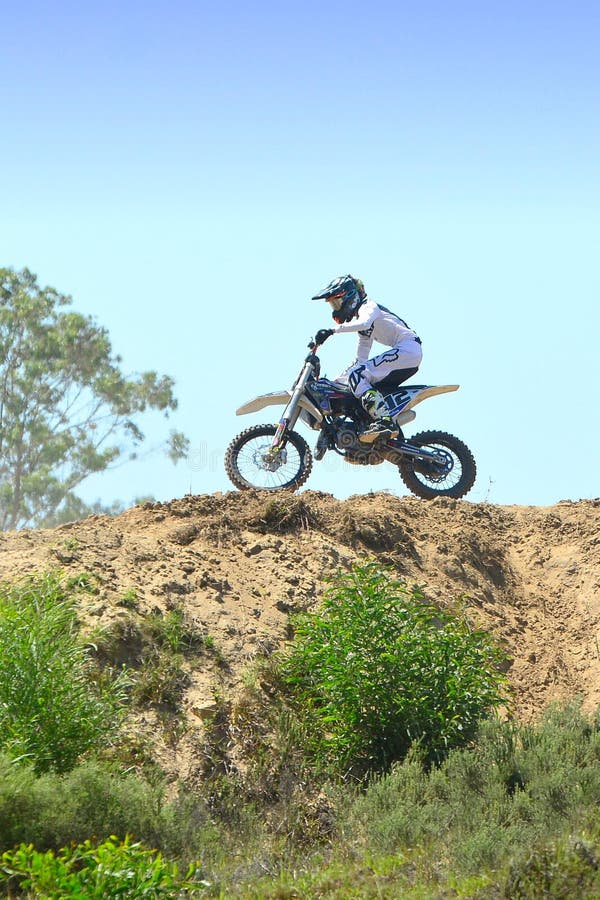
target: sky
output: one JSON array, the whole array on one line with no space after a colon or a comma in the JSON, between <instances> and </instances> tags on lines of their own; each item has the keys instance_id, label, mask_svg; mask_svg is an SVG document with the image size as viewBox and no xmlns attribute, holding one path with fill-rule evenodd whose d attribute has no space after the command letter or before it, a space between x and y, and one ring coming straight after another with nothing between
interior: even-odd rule
<instances>
[{"instance_id":1,"label":"sky","mask_svg":"<svg viewBox=\"0 0 600 900\"><path fill-rule=\"evenodd\" d=\"M460 384L460 390L423 402L405 435L432 428L454 433L469 445L477 461L478 479L467 500L500 504L544 505L599 496L600 162L600 5L590 2L406 2L402 0L273 2L162 0L94 3L4 0L0 85L3 137L0 147L0 266L33 270L41 283L73 297L73 307L106 327L127 372L157 371L174 377L179 406L168 422L155 415L141 421L148 449L157 448L170 428L182 429L190 440L190 455L174 467L158 451L84 482L79 492L86 500L125 501L152 494L157 500L233 489L222 466L227 444L243 428L277 419L277 408L237 418L235 408L256 395L292 386L312 334L330 323L328 308L309 299L335 276L351 273L364 281L370 296L404 317L423 339L424 361L413 383ZM408 494L391 464L361 470L328 453L305 486L341 497L372 491ZM339 334L321 349L323 373L333 377L355 357L355 336ZM298 426L311 447L317 435Z\"/></svg>"}]
</instances>

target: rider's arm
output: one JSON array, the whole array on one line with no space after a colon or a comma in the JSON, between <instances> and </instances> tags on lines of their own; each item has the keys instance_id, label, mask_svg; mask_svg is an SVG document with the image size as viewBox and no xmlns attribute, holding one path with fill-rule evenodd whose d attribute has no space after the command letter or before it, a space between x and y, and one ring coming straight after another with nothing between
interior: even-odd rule
<instances>
[{"instance_id":1,"label":"rider's arm","mask_svg":"<svg viewBox=\"0 0 600 900\"><path fill-rule=\"evenodd\" d=\"M378 316L380 311L376 303L371 300L366 300L361 306L356 317L347 322L335 326L334 333L340 333L355 332L364 330L368 330Z\"/></svg>"},{"instance_id":2,"label":"rider's arm","mask_svg":"<svg viewBox=\"0 0 600 900\"><path fill-rule=\"evenodd\" d=\"M337 376L333 380L347 384L350 371L357 365L364 362L369 358L373 340L372 335L361 334L358 341L357 354L355 360L348 366Z\"/></svg>"},{"instance_id":3,"label":"rider's arm","mask_svg":"<svg viewBox=\"0 0 600 900\"><path fill-rule=\"evenodd\" d=\"M358 363L364 362L369 358L373 340L372 334L359 334L356 361Z\"/></svg>"}]
</instances>

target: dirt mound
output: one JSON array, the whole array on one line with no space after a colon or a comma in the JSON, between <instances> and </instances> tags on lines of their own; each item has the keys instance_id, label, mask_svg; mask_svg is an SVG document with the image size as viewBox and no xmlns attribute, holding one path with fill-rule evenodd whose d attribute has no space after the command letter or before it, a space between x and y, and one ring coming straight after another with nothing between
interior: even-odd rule
<instances>
[{"instance_id":1,"label":"dirt mound","mask_svg":"<svg viewBox=\"0 0 600 900\"><path fill-rule=\"evenodd\" d=\"M135 507L114 518L96 516L51 530L0 534L0 580L13 580L33 572L59 568L70 574L91 573L99 587L80 612L88 628L107 628L129 613L123 598L134 597L140 614L183 607L187 623L214 643L219 656L191 669L185 704L191 723L198 729L216 694L233 696L254 656L275 650L289 635L289 613L315 608L327 576L369 556L392 566L399 577L422 588L426 596L443 605L460 597L473 620L503 641L511 661L509 672L519 717L534 718L552 700L580 695L588 712L600 704L600 500L565 501L551 507L503 507L442 499L427 502L381 494L354 496L342 502L320 492L276 496L250 492L193 496Z\"/></svg>"}]
</instances>

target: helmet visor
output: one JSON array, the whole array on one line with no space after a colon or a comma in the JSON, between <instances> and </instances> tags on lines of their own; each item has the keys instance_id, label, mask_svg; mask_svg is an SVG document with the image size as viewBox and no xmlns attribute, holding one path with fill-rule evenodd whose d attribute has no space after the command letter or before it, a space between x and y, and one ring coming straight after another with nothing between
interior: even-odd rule
<instances>
[{"instance_id":1,"label":"helmet visor","mask_svg":"<svg viewBox=\"0 0 600 900\"><path fill-rule=\"evenodd\" d=\"M326 299L326 301L331 307L333 311L339 311L342 306L344 298L344 293L340 293L340 294L332 296Z\"/></svg>"}]
</instances>

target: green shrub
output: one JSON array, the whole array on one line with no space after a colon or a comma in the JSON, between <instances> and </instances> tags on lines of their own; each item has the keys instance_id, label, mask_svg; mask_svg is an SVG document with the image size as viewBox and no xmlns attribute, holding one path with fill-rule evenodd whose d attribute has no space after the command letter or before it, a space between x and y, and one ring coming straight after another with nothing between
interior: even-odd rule
<instances>
[{"instance_id":1,"label":"green shrub","mask_svg":"<svg viewBox=\"0 0 600 900\"><path fill-rule=\"evenodd\" d=\"M396 763L389 774L375 778L353 800L347 791L340 802L340 828L355 849L362 845L371 854L395 854L411 847L424 847L432 858L444 859L450 873L463 876L496 870L514 860L516 873L523 874L541 863L540 851L534 855L538 862L528 864L532 847L550 847L565 834L597 831L597 811L600 801L600 732L574 705L550 711L538 725L524 725L492 719L482 724L474 745L452 751L439 767L426 767L419 748L414 748L401 763Z\"/></svg>"},{"instance_id":2,"label":"green shrub","mask_svg":"<svg viewBox=\"0 0 600 900\"><path fill-rule=\"evenodd\" d=\"M117 733L123 691L121 681L93 678L88 650L79 642L74 602L68 597L57 575L29 579L17 586L0 586L0 747L14 757L24 757L30 761L38 773L49 770L65 771L71 768L82 754L105 746Z\"/></svg>"},{"instance_id":3,"label":"green shrub","mask_svg":"<svg viewBox=\"0 0 600 900\"><path fill-rule=\"evenodd\" d=\"M198 858L222 861L230 855L233 846L248 845L257 833L258 813L245 807L233 784L228 802L231 814L214 802L212 786L203 786L202 795L192 790L181 790L180 795L167 802L164 795L165 782L155 776L151 782L132 771L121 771L104 761L86 760L64 775L51 772L36 775L32 768L0 754L0 853L19 844L32 845L39 851L58 850L64 846L84 842L89 836L100 842L114 835L130 835L136 840L186 862Z\"/></svg>"},{"instance_id":4,"label":"green shrub","mask_svg":"<svg viewBox=\"0 0 600 900\"><path fill-rule=\"evenodd\" d=\"M369 563L334 578L317 613L305 614L295 619L295 639L281 665L284 680L292 689L299 715L312 718L314 732L313 751L342 765L379 770L402 758L414 742L421 742L429 759L438 759L473 738L480 721L502 702L505 679L498 669L501 657L490 636L425 601L418 591L411 591L375 563Z\"/></svg>"},{"instance_id":5,"label":"green shrub","mask_svg":"<svg viewBox=\"0 0 600 900\"><path fill-rule=\"evenodd\" d=\"M583 841L564 841L556 845L534 849L524 862L512 866L505 885L505 897L514 900L538 900L538 898L568 898L568 900L585 900L600 896L600 860L597 854L599 849Z\"/></svg>"},{"instance_id":6,"label":"green shrub","mask_svg":"<svg viewBox=\"0 0 600 900\"><path fill-rule=\"evenodd\" d=\"M154 844L160 844L161 834L165 829L164 809L162 805L163 785L152 786L132 772L122 773L105 763L88 760L74 767L70 772L60 775L52 772L36 775L30 766L16 763L6 756L0 756L0 852L21 843L34 845L38 850L55 849L73 842L81 842L92 834L103 840L113 834L133 834L136 838Z\"/></svg>"},{"instance_id":7,"label":"green shrub","mask_svg":"<svg viewBox=\"0 0 600 900\"><path fill-rule=\"evenodd\" d=\"M184 877L180 877L177 865L165 859L160 853L147 849L128 838L122 841L113 836L96 846L90 841L64 848L57 853L51 850L41 853L29 845L24 844L2 855L0 869L0 883L17 883L20 889L33 890L35 897L43 897L47 900L69 900L118 898L122 900L185 897L201 896L207 884L192 880L198 868L192 864Z\"/></svg>"}]
</instances>

